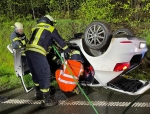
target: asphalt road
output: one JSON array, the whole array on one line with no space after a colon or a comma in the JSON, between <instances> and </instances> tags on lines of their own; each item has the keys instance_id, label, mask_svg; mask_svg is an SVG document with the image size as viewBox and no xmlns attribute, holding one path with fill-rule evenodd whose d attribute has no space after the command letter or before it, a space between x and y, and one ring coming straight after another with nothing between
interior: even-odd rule
<instances>
[{"instance_id":1,"label":"asphalt road","mask_svg":"<svg viewBox=\"0 0 150 114\"><path fill-rule=\"evenodd\" d=\"M92 101L93 105L93 107L92 107L83 94L75 95L77 94L69 93L64 93L59 90L56 91L55 97L59 100L59 104L57 106L45 108L41 108L40 106L40 102L39 100L35 100L34 95L34 90L29 93L25 93L25 92L22 87L21 89L16 88L13 88L8 90L0 91L0 95L5 96L9 98L7 101L0 103L0 114L96 114L96 110L99 114L123 114L124 111L124 114L150 114L150 91L147 91L144 95L140 96L133 96L120 93L109 90L102 88L92 90L87 96ZM132 101L136 99L138 97L139 97L135 103L131 105Z\"/></svg>"}]
</instances>

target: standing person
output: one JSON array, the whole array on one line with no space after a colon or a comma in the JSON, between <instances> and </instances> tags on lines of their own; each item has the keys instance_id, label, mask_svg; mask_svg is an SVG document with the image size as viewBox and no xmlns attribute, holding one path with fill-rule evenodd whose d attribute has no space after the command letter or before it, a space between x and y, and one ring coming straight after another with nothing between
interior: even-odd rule
<instances>
[{"instance_id":1,"label":"standing person","mask_svg":"<svg viewBox=\"0 0 150 114\"><path fill-rule=\"evenodd\" d=\"M54 39L58 44L59 44L66 54L71 52L70 50L57 31L54 26L56 21L49 15L46 15L42 17L37 21L37 24L32 30L31 38L30 38L29 42L26 47L26 52L27 60L29 67L30 70L32 74L32 78L34 83L35 83L35 88L36 94L35 92L36 98L37 98L43 99L42 100L41 106L44 107L57 105L58 102L57 101L54 97L50 96L50 77L51 75L50 66L46 57L46 55L48 52L49 47L52 45Z\"/></svg>"},{"instance_id":2,"label":"standing person","mask_svg":"<svg viewBox=\"0 0 150 114\"><path fill-rule=\"evenodd\" d=\"M12 26L10 27L14 28L14 30L11 34L10 36L11 44L12 48L15 49L20 49L20 51L23 51L25 48L26 44L28 41L28 40L25 35L23 31L23 24L19 22L14 22L16 23ZM24 52L20 52L23 54L21 54L21 58L24 64L25 63L26 65L26 60L25 53ZM2 102L8 99L5 97L0 96L0 102Z\"/></svg>"},{"instance_id":3,"label":"standing person","mask_svg":"<svg viewBox=\"0 0 150 114\"><path fill-rule=\"evenodd\" d=\"M20 49L24 52L22 52L22 58L21 56L23 63L27 64L26 63L26 59L25 55L24 50L26 46L26 44L28 41L28 40L25 35L23 29L23 24L19 22L17 22L13 25L15 26L10 26L15 29L14 30L12 33L10 37L10 39L12 43L12 48L15 49Z\"/></svg>"}]
</instances>

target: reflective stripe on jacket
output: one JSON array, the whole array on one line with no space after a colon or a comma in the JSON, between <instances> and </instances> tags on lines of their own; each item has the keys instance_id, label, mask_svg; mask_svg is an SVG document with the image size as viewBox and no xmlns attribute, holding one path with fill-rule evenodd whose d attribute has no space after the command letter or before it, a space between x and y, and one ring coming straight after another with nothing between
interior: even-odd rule
<instances>
[{"instance_id":1,"label":"reflective stripe on jacket","mask_svg":"<svg viewBox=\"0 0 150 114\"><path fill-rule=\"evenodd\" d=\"M47 53L45 49L41 46L33 44L27 44L26 49L27 50L34 51L44 55L45 57Z\"/></svg>"},{"instance_id":2,"label":"reflective stripe on jacket","mask_svg":"<svg viewBox=\"0 0 150 114\"><path fill-rule=\"evenodd\" d=\"M15 49L22 48L21 55L24 56L25 56L24 50L25 50L27 42L28 42L28 40L23 32L23 34L20 34L14 31L14 33L13 31L10 37L10 41L11 39L12 44L11 44L13 49Z\"/></svg>"},{"instance_id":3,"label":"reflective stripe on jacket","mask_svg":"<svg viewBox=\"0 0 150 114\"><path fill-rule=\"evenodd\" d=\"M81 56L80 51L76 50L73 50L70 57L71 60L76 60L80 62L84 63L84 61L82 57Z\"/></svg>"},{"instance_id":4,"label":"reflective stripe on jacket","mask_svg":"<svg viewBox=\"0 0 150 114\"><path fill-rule=\"evenodd\" d=\"M56 29L52 26L48 24L44 23L40 23L36 25L32 30L32 35L29 42L26 47L27 47L26 50L34 51L42 54L43 54L45 57L48 52L49 54L48 50L49 46L51 46L53 42L54 39L64 50L68 50L68 47L61 37L58 33Z\"/></svg>"},{"instance_id":5,"label":"reflective stripe on jacket","mask_svg":"<svg viewBox=\"0 0 150 114\"><path fill-rule=\"evenodd\" d=\"M26 44L28 41L28 40L25 35L26 34L19 34L14 31L11 35L10 38L10 39L12 43L12 48L15 49L21 48L25 48Z\"/></svg>"},{"instance_id":6,"label":"reflective stripe on jacket","mask_svg":"<svg viewBox=\"0 0 150 114\"><path fill-rule=\"evenodd\" d=\"M18 41L19 41L23 44L21 45L25 47L27 42L26 43L26 39L22 39L17 37L13 39L13 42ZM20 46L20 48L21 48L21 47Z\"/></svg>"},{"instance_id":7,"label":"reflective stripe on jacket","mask_svg":"<svg viewBox=\"0 0 150 114\"><path fill-rule=\"evenodd\" d=\"M68 60L64 63L66 63L66 65L63 65L63 69L61 71L60 69L55 71L56 81L58 82L60 89L66 92L73 91L77 85L76 82L77 81L79 80L79 76L83 73L84 69L82 63L75 60Z\"/></svg>"},{"instance_id":8,"label":"reflective stripe on jacket","mask_svg":"<svg viewBox=\"0 0 150 114\"><path fill-rule=\"evenodd\" d=\"M42 34L44 30L46 30L52 33L54 29L54 27L48 24L42 23L40 23L36 25L32 30L32 36L29 42L29 44L27 44L26 49L26 50L30 50L31 51L37 52L44 55L45 57L46 55L48 52L47 53L46 49L43 48L39 42L40 42L40 39Z\"/></svg>"}]
</instances>

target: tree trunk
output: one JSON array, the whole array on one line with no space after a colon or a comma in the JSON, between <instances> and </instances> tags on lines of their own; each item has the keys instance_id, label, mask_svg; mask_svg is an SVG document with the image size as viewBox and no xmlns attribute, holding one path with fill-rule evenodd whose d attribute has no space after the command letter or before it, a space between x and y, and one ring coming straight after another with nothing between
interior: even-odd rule
<instances>
[{"instance_id":1,"label":"tree trunk","mask_svg":"<svg viewBox=\"0 0 150 114\"><path fill-rule=\"evenodd\" d=\"M70 9L69 2L70 1L66 0L67 8L67 17L71 16L70 15Z\"/></svg>"},{"instance_id":2,"label":"tree trunk","mask_svg":"<svg viewBox=\"0 0 150 114\"><path fill-rule=\"evenodd\" d=\"M31 4L32 13L33 17L34 20L35 18L35 13L34 8L32 2L32 0L30 0Z\"/></svg>"}]
</instances>

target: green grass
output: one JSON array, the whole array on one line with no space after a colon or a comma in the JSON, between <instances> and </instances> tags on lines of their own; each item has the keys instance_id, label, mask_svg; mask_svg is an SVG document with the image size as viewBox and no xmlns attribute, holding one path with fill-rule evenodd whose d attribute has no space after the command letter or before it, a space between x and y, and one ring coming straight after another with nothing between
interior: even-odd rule
<instances>
[{"instance_id":1,"label":"green grass","mask_svg":"<svg viewBox=\"0 0 150 114\"><path fill-rule=\"evenodd\" d=\"M21 85L21 83L19 79L19 78L14 75L2 75L4 76L0 77L1 82L0 85L0 89L5 89L3 88L8 89L13 87L17 87Z\"/></svg>"},{"instance_id":2,"label":"green grass","mask_svg":"<svg viewBox=\"0 0 150 114\"><path fill-rule=\"evenodd\" d=\"M32 76L29 74L25 75L23 77L25 84L27 88L30 88L34 86L34 84L32 80Z\"/></svg>"},{"instance_id":3,"label":"green grass","mask_svg":"<svg viewBox=\"0 0 150 114\"><path fill-rule=\"evenodd\" d=\"M14 87L19 85L21 88L21 83L19 78L15 76L14 69L13 61L13 57L11 53L9 52L7 48L6 48L9 43L10 45L10 35L13 30L10 26L14 24L13 20L12 22L5 22L1 24L0 29L1 29L0 34L0 46L1 44L0 52L1 56L0 57L0 64L1 62L0 71L0 87L3 88L3 87L6 88ZM63 39L68 40L73 37L74 34L77 33L84 32L85 29L88 24L81 20L77 20L65 19L63 20L58 20L56 27ZM150 33L149 35L150 28L149 23L143 23L139 24L135 23L124 23L120 24L112 24L111 27L114 30L118 28L126 28L126 27L132 30L136 35L145 39L146 39L148 46L150 46ZM150 62L148 59L144 58L143 63L142 65L131 72L128 74L130 75L134 78L145 79L145 80L150 79L150 77L149 73L142 73L145 72L150 72ZM23 23L25 27L24 31L28 39L29 37L30 39L31 29L36 23L36 21L24 21ZM31 77L32 76L25 76L25 82L27 85L28 86L32 86L33 84ZM150 58L150 53L148 50L148 55Z\"/></svg>"},{"instance_id":4,"label":"green grass","mask_svg":"<svg viewBox=\"0 0 150 114\"><path fill-rule=\"evenodd\" d=\"M150 30L146 29L142 31L141 37L145 39L147 43L147 45L150 45Z\"/></svg>"}]
</instances>

